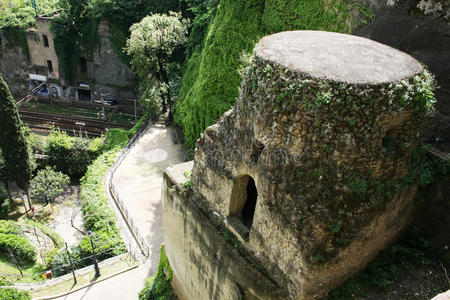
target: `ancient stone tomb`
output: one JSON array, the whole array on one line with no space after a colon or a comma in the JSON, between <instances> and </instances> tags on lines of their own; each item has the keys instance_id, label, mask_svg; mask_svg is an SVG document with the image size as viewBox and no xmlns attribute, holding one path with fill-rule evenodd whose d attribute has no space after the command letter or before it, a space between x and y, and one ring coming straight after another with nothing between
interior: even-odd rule
<instances>
[{"instance_id":1,"label":"ancient stone tomb","mask_svg":"<svg viewBox=\"0 0 450 300\"><path fill-rule=\"evenodd\" d=\"M263 38L256 47L253 61L246 72L237 104L218 123L208 128L197 144L192 174L192 192L184 193L171 188L182 183L181 173L191 168L191 163L167 170L163 197L164 233L167 255L174 271L177 291L188 298L204 297L219 299L241 297L307 299L321 298L343 281L360 270L404 228L411 213L416 187L408 172L411 156L418 143L418 131L429 104L429 76L418 62L406 54L384 45L360 37L319 31L296 31L280 33Z\"/></svg>"}]
</instances>

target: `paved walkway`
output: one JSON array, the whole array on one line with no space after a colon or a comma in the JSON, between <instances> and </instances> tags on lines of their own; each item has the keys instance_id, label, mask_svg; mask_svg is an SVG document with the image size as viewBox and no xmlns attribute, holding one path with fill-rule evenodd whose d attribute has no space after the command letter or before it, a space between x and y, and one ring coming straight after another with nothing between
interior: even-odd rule
<instances>
[{"instance_id":1,"label":"paved walkway","mask_svg":"<svg viewBox=\"0 0 450 300\"><path fill-rule=\"evenodd\" d=\"M155 125L148 128L145 133L132 148L114 174L113 182L120 197L124 202L140 233L146 240L150 248L150 256L145 263L135 269L66 296L59 299L110 300L137 299L139 291L144 287L145 280L156 272L159 259L159 249L163 240L162 233L162 221L160 200L163 171L169 166L183 162L183 153L181 145L173 143L176 139L176 133L174 129L165 127L161 125Z\"/></svg>"}]
</instances>

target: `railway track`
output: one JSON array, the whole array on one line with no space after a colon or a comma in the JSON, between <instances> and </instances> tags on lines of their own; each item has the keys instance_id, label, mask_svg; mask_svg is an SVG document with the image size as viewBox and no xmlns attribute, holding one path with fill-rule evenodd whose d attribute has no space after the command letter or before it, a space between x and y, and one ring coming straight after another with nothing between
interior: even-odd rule
<instances>
[{"instance_id":1,"label":"railway track","mask_svg":"<svg viewBox=\"0 0 450 300\"><path fill-rule=\"evenodd\" d=\"M72 116L41 112L23 109L19 109L20 117L25 124L31 128L40 131L44 130L48 131L53 127L57 127L64 131L71 133L72 132L80 132L78 131L87 132L91 136L99 136L108 129L113 128L131 129L132 125L126 125L107 122L93 118Z\"/></svg>"}]
</instances>

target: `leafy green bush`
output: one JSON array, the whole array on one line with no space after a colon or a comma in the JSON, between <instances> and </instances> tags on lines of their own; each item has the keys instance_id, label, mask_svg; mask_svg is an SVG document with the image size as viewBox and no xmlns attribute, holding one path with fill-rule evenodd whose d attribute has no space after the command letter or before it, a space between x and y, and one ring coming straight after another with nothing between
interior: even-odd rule
<instances>
[{"instance_id":1,"label":"leafy green bush","mask_svg":"<svg viewBox=\"0 0 450 300\"><path fill-rule=\"evenodd\" d=\"M36 259L36 254L35 249L28 239L22 237L14 234L8 234L0 233L0 252L4 259L18 265L24 266L33 265Z\"/></svg>"},{"instance_id":2,"label":"leafy green bush","mask_svg":"<svg viewBox=\"0 0 450 300\"><path fill-rule=\"evenodd\" d=\"M0 233L5 234L18 234L19 232L19 227L17 223L17 222L10 220L0 220Z\"/></svg>"},{"instance_id":3,"label":"leafy green bush","mask_svg":"<svg viewBox=\"0 0 450 300\"><path fill-rule=\"evenodd\" d=\"M31 300L31 296L29 295L28 291L20 291L16 289L12 288L0 288L0 299L5 299L24 300Z\"/></svg>"},{"instance_id":4,"label":"leafy green bush","mask_svg":"<svg viewBox=\"0 0 450 300\"><path fill-rule=\"evenodd\" d=\"M34 178L30 182L30 197L35 200L39 201L45 199L46 203L53 201L55 197L62 194L68 187L70 182L70 178L66 175L61 172L57 172L48 166L44 169L39 170Z\"/></svg>"},{"instance_id":5,"label":"leafy green bush","mask_svg":"<svg viewBox=\"0 0 450 300\"><path fill-rule=\"evenodd\" d=\"M53 167L58 171L68 174L72 178L77 179L84 175L88 167L97 156L99 155L101 148L97 139L91 140L79 137L71 137L65 132L55 129L57 130L52 130L47 139L46 155L49 155L48 164Z\"/></svg>"},{"instance_id":6,"label":"leafy green bush","mask_svg":"<svg viewBox=\"0 0 450 300\"><path fill-rule=\"evenodd\" d=\"M160 259L157 273L153 277L146 281L145 287L139 294L139 300L159 300L161 299L166 300L177 299L173 291L170 283L173 275L173 272L170 265L167 257L165 253L164 245L162 244L160 254Z\"/></svg>"}]
</instances>

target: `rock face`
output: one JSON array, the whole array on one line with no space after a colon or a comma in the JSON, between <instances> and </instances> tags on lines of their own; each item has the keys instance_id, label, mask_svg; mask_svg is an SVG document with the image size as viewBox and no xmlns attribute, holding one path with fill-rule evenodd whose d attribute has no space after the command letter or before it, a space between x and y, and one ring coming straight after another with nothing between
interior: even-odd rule
<instances>
[{"instance_id":1,"label":"rock face","mask_svg":"<svg viewBox=\"0 0 450 300\"><path fill-rule=\"evenodd\" d=\"M314 31L282 32L263 38L256 47L253 62L249 67L242 83L240 97L232 110L228 111L218 123L208 128L198 141L192 174L193 193L183 198L176 192L171 194L170 187L178 182L166 176L166 193L163 206L166 249L179 289L189 298L204 295L218 299L228 299L225 293L213 294L214 289L230 290L234 281L244 297L251 295L263 298L317 299L360 270L399 233L408 222L416 189L414 179L408 171L412 153L417 146L419 129L431 100L429 74L410 56L397 50L367 39L349 35ZM217 241L230 241L239 250L233 255L251 262L257 270L236 267L238 259L223 258L215 249L224 247ZM279 295L268 294L258 283L242 280L242 273L253 278L255 273L277 285L273 291ZM203 259L194 254L201 248L207 253ZM218 265L229 271L212 272ZM206 228L206 218L217 230ZM198 221L198 215L190 206L201 212L202 222Z\"/></svg>"},{"instance_id":2,"label":"rock face","mask_svg":"<svg viewBox=\"0 0 450 300\"><path fill-rule=\"evenodd\" d=\"M28 75L32 69L26 57L22 52L22 48L20 46L10 47L6 47L6 38L0 31L0 40L2 41L0 44L0 49L1 53L0 58L0 73L2 74L3 78L8 85L11 92L14 97L19 98L23 97L27 95L29 83Z\"/></svg>"},{"instance_id":3,"label":"rock face","mask_svg":"<svg viewBox=\"0 0 450 300\"><path fill-rule=\"evenodd\" d=\"M362 0L364 4L372 9L376 17L374 21L368 24L359 26L354 32L355 35L366 37L393 47L409 54L419 61L424 63L436 77L439 87L436 91L437 106L435 115L428 120L424 134L424 138L442 151L450 152L450 74L449 70L450 50L450 2L432 0L428 1L408 0L397 1L387 0ZM426 13L418 8L419 2L426 2L435 6L440 3L443 5L442 10L432 13Z\"/></svg>"}]
</instances>

